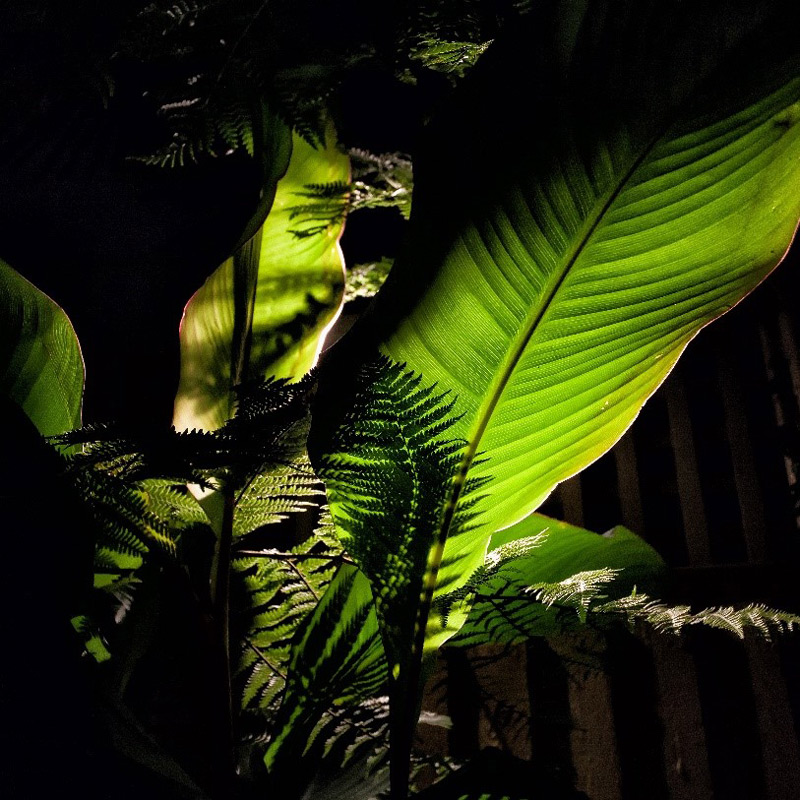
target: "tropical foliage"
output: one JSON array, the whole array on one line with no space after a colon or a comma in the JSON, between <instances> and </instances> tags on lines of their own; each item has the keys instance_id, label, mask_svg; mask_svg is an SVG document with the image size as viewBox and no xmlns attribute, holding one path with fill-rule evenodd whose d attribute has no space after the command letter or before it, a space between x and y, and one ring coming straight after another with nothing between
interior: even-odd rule
<instances>
[{"instance_id":1,"label":"tropical foliage","mask_svg":"<svg viewBox=\"0 0 800 800\"><path fill-rule=\"evenodd\" d=\"M81 423L83 367L78 340L63 310L5 263L0 262L3 345L0 351L0 389L53 446L59 475L84 515L94 554L94 591L66 616L96 662L99 709L117 750L162 777L173 796L377 797L470 797L464 771L422 791L422 768L444 776L452 765L425 763L411 747L424 685L439 649L548 636L579 626L644 625L673 634L693 624L770 636L800 624L797 616L760 605L695 610L654 600L665 565L655 550L620 526L601 536L534 513L554 487L606 452L619 438L701 328L734 306L780 263L800 217L800 54L788 5L660 2L502 4L464 0L451 8L419 1L392 13L389 36L366 23L361 51L333 41L320 48L321 24L302 35L297 27L307 4L150 3L127 31L122 52L155 64L166 58L175 81L159 87L162 115L177 127L172 144L143 160L164 166L244 148L258 166L263 192L234 250L187 302L180 331L180 376L172 430ZM364 62L384 64L406 86L437 85L445 99L426 124L413 160L403 154L339 148L334 121L336 92ZM339 241L346 216L373 207L410 217L407 237L381 289L391 258L346 273ZM154 674L170 687L193 675L189 722L206 734L199 752L188 735L163 752L142 725L159 693L139 690L137 715L127 702ZM345 299L360 303L377 291L377 298L350 334L313 369ZM482 796L522 798L520 786L491 779Z\"/></svg>"}]
</instances>

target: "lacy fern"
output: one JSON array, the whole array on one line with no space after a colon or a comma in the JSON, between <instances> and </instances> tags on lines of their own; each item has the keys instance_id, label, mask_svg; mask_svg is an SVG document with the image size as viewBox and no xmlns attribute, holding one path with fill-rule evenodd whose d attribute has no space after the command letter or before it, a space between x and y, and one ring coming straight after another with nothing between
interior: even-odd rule
<instances>
[{"instance_id":1,"label":"lacy fern","mask_svg":"<svg viewBox=\"0 0 800 800\"><path fill-rule=\"evenodd\" d=\"M694 612L686 605L672 606L636 592L621 598L610 600L607 594L608 587L618 576L621 570L604 569L581 572L557 583L546 583L530 586L528 592L536 601L548 607L568 608L574 610L582 624L592 615L611 616L622 620L632 627L638 622L643 622L660 632L677 634L688 627L697 625L724 630L743 640L748 630L770 640L775 633L794 630L800 623L800 616L772 608L762 604L751 604L738 609L731 606L709 608Z\"/></svg>"},{"instance_id":2,"label":"lacy fern","mask_svg":"<svg viewBox=\"0 0 800 800\"><path fill-rule=\"evenodd\" d=\"M293 636L307 615L313 612L337 568L346 558L332 530L327 511L323 511L323 517L310 538L284 552L272 547L259 550L249 550L246 537L236 543L232 559L232 567L235 577L233 605L236 610L234 625L240 638L237 677L242 686L243 715L261 720L258 724L245 724L250 735L265 740L285 686Z\"/></svg>"}]
</instances>

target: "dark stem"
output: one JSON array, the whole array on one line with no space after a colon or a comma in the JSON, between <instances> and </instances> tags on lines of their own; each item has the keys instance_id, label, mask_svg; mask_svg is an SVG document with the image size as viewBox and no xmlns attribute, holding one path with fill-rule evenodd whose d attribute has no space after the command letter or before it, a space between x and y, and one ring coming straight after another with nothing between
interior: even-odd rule
<instances>
[{"instance_id":1,"label":"dark stem","mask_svg":"<svg viewBox=\"0 0 800 800\"><path fill-rule=\"evenodd\" d=\"M235 502L232 492L225 490L222 522L217 555L215 589L213 601L213 613L217 635L221 689L220 699L221 711L220 743L221 747L217 785L220 798L232 797L232 785L235 778L235 759L234 714L230 654L230 573Z\"/></svg>"},{"instance_id":2,"label":"dark stem","mask_svg":"<svg viewBox=\"0 0 800 800\"><path fill-rule=\"evenodd\" d=\"M409 681L400 680L390 682L390 716L392 720L389 731L390 759L389 767L390 779L390 800L407 800L409 792L409 776L413 736L418 716L417 698L409 693Z\"/></svg>"}]
</instances>

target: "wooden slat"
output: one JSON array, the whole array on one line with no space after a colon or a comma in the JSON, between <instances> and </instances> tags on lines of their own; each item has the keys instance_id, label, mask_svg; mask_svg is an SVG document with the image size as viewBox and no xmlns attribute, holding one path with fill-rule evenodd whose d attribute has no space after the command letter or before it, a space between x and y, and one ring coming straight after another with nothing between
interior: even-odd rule
<instances>
[{"instance_id":1,"label":"wooden slat","mask_svg":"<svg viewBox=\"0 0 800 800\"><path fill-rule=\"evenodd\" d=\"M766 323L759 326L759 334L770 391L776 424L780 430L785 432L788 418L792 412L792 408L784 408L788 400L780 390L779 372L781 367L781 362L785 362L782 352L771 340L769 327ZM794 465L789 455L784 453L783 459L787 485L791 488L795 487L796 479Z\"/></svg>"},{"instance_id":2,"label":"wooden slat","mask_svg":"<svg viewBox=\"0 0 800 800\"><path fill-rule=\"evenodd\" d=\"M568 674L562 660L544 638L535 638L527 643L527 678L530 712L530 733L532 760L538 772L554 775L569 785L573 784L571 741L572 722L569 705Z\"/></svg>"},{"instance_id":3,"label":"wooden slat","mask_svg":"<svg viewBox=\"0 0 800 800\"><path fill-rule=\"evenodd\" d=\"M583 500L580 475L577 475L572 478L560 484L558 488L563 509L563 520L572 524L583 527L584 523Z\"/></svg>"},{"instance_id":4,"label":"wooden slat","mask_svg":"<svg viewBox=\"0 0 800 800\"><path fill-rule=\"evenodd\" d=\"M552 645L562 657L569 676L569 703L573 726L570 739L576 780L575 788L586 793L591 800L622 800L619 768L618 745L613 723L610 678L600 667L600 657L605 647L601 638L587 633L553 640ZM592 662L587 663L586 653Z\"/></svg>"},{"instance_id":5,"label":"wooden slat","mask_svg":"<svg viewBox=\"0 0 800 800\"><path fill-rule=\"evenodd\" d=\"M645 636L653 655L658 695L657 708L663 727L663 755L670 800L709 800L714 796L707 756L705 734L697 686L697 679L693 659L677 638L651 633Z\"/></svg>"},{"instance_id":6,"label":"wooden slat","mask_svg":"<svg viewBox=\"0 0 800 800\"><path fill-rule=\"evenodd\" d=\"M496 747L520 759L529 760L531 756L531 744L529 723L531 712L527 681L527 658L525 647L506 648L499 646L483 646L470 651L470 656L480 693L480 715L478 721L478 741L480 749L488 747Z\"/></svg>"},{"instance_id":7,"label":"wooden slat","mask_svg":"<svg viewBox=\"0 0 800 800\"><path fill-rule=\"evenodd\" d=\"M616 462L618 485L622 515L621 523L638 534L644 530L644 518L638 469L635 447L633 437L628 433L618 442L613 451Z\"/></svg>"},{"instance_id":8,"label":"wooden slat","mask_svg":"<svg viewBox=\"0 0 800 800\"><path fill-rule=\"evenodd\" d=\"M729 447L748 560L752 563L763 563L767 556L767 536L763 500L760 489L746 415L744 409L745 402L733 359L728 349L720 348L718 366L718 374L723 404L725 432Z\"/></svg>"},{"instance_id":9,"label":"wooden slat","mask_svg":"<svg viewBox=\"0 0 800 800\"><path fill-rule=\"evenodd\" d=\"M664 385L670 428L670 438L675 458L676 476L689 561L693 565L704 565L710 563L711 558L708 529L693 437L693 431L686 394L686 389L680 369L676 369Z\"/></svg>"},{"instance_id":10,"label":"wooden slat","mask_svg":"<svg viewBox=\"0 0 800 800\"><path fill-rule=\"evenodd\" d=\"M745 644L756 704L762 765L766 787L765 800L796 800L800 791L800 748L792 714L786 684L782 674L779 654L776 646L762 641L748 640Z\"/></svg>"},{"instance_id":11,"label":"wooden slat","mask_svg":"<svg viewBox=\"0 0 800 800\"><path fill-rule=\"evenodd\" d=\"M791 383L795 401L795 410L800 410L800 356L794 335L791 321L785 311L781 311L778 316L778 326L779 330L781 347L788 366Z\"/></svg>"}]
</instances>

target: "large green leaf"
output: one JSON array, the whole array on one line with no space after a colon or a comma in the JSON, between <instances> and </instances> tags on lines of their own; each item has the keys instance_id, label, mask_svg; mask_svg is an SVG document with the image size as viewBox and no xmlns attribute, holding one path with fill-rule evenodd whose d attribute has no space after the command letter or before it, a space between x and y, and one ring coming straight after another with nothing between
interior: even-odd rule
<instances>
[{"instance_id":1,"label":"large green leaf","mask_svg":"<svg viewBox=\"0 0 800 800\"><path fill-rule=\"evenodd\" d=\"M80 426L84 376L84 366L79 343L71 323L64 311L51 299L0 259L0 390L23 410L43 436L55 435Z\"/></svg>"},{"instance_id":2,"label":"large green leaf","mask_svg":"<svg viewBox=\"0 0 800 800\"><path fill-rule=\"evenodd\" d=\"M529 586L568 579L577 573L595 570L621 570L609 589L615 597L628 593L634 588L651 592L664 572L664 562L655 550L626 528L619 526L601 535L535 513L517 524L493 535L486 564L490 566L504 556L503 551L526 539L542 537L541 542L520 557L508 559L496 570L488 570L485 578L474 586L475 599L466 622L450 644L460 646L470 646L488 643L515 643L534 636L551 635L564 629L563 618L555 609L536 602L526 591ZM575 614L569 614L569 622L576 624L578 620Z\"/></svg>"},{"instance_id":3,"label":"large green leaf","mask_svg":"<svg viewBox=\"0 0 800 800\"><path fill-rule=\"evenodd\" d=\"M175 404L174 422L178 429L198 428L215 429L231 416L234 402L232 387L246 380L271 376L297 380L314 365L327 330L338 314L343 296L344 266L338 241L343 228L344 188L349 176L349 161L338 149L331 129L325 146L317 149L295 134L287 172L279 181L268 217L256 234L214 272L187 304L181 326L181 377Z\"/></svg>"},{"instance_id":4,"label":"large green leaf","mask_svg":"<svg viewBox=\"0 0 800 800\"><path fill-rule=\"evenodd\" d=\"M469 442L462 466L463 476L492 476L491 493L479 506L490 531L513 524L538 506L555 485L594 461L620 437L700 328L732 307L776 266L790 243L800 212L800 40L796 35L797 3L652 2L552 2L537 3L528 24L490 48L467 81L459 103L440 115L419 165L411 240L397 261L373 315L384 353L456 394L462 415L452 431ZM462 557L465 575L481 562L487 536L478 532L473 550L448 548L444 560ZM455 482L451 500L458 500L463 482Z\"/></svg>"}]
</instances>

